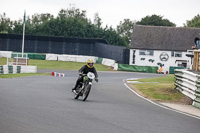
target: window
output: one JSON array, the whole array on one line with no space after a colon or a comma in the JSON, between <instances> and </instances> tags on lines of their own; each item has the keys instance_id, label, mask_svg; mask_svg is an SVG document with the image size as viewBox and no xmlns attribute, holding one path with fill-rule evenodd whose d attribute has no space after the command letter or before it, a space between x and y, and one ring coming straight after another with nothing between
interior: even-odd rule
<instances>
[{"instance_id":1,"label":"window","mask_svg":"<svg viewBox=\"0 0 200 133\"><path fill-rule=\"evenodd\" d=\"M174 57L174 51L171 52L171 57Z\"/></svg>"},{"instance_id":2,"label":"window","mask_svg":"<svg viewBox=\"0 0 200 133\"><path fill-rule=\"evenodd\" d=\"M181 63L183 64L178 64L178 67L187 67L187 63Z\"/></svg>"},{"instance_id":3,"label":"window","mask_svg":"<svg viewBox=\"0 0 200 133\"><path fill-rule=\"evenodd\" d=\"M182 53L181 52L177 52L176 54L175 52L175 57L182 57Z\"/></svg>"},{"instance_id":4,"label":"window","mask_svg":"<svg viewBox=\"0 0 200 133\"><path fill-rule=\"evenodd\" d=\"M139 55L146 55L153 56L154 52L153 50L140 50L139 53Z\"/></svg>"},{"instance_id":5,"label":"window","mask_svg":"<svg viewBox=\"0 0 200 133\"><path fill-rule=\"evenodd\" d=\"M146 55L145 52L145 51L140 50L139 53L139 55Z\"/></svg>"},{"instance_id":6,"label":"window","mask_svg":"<svg viewBox=\"0 0 200 133\"><path fill-rule=\"evenodd\" d=\"M171 53L171 57L182 57L182 52L180 52L172 51Z\"/></svg>"},{"instance_id":7,"label":"window","mask_svg":"<svg viewBox=\"0 0 200 133\"><path fill-rule=\"evenodd\" d=\"M196 42L196 46L199 50L200 46L200 40L197 40Z\"/></svg>"}]
</instances>

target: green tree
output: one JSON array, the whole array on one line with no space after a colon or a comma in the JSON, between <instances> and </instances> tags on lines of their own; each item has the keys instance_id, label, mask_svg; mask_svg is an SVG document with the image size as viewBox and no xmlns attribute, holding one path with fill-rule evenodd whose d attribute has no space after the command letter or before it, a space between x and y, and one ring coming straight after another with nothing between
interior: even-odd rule
<instances>
[{"instance_id":1,"label":"green tree","mask_svg":"<svg viewBox=\"0 0 200 133\"><path fill-rule=\"evenodd\" d=\"M97 37L101 37L103 32L102 33L103 29L102 31L102 25L101 27L102 23L101 18L100 18L98 13L95 13L94 22L94 26L96 27L97 31L96 30L97 34Z\"/></svg>"},{"instance_id":2,"label":"green tree","mask_svg":"<svg viewBox=\"0 0 200 133\"><path fill-rule=\"evenodd\" d=\"M104 28L104 33L102 38L108 41L111 45L115 45L128 47L128 45L123 37L120 36L117 32L118 31L115 31L112 27L108 28L107 29L107 25L105 29Z\"/></svg>"},{"instance_id":3,"label":"green tree","mask_svg":"<svg viewBox=\"0 0 200 133\"><path fill-rule=\"evenodd\" d=\"M12 23L9 18L7 18L5 13L4 12L2 16L0 13L0 33L8 33L8 32L10 29L12 25Z\"/></svg>"},{"instance_id":4,"label":"green tree","mask_svg":"<svg viewBox=\"0 0 200 133\"><path fill-rule=\"evenodd\" d=\"M16 21L12 22L12 30L9 30L9 33L16 34L22 34L23 32L23 20L21 19L17 20L19 21L14 20ZM33 31L34 29L32 27L31 18L28 16L27 15L26 22L25 33L29 34L34 35Z\"/></svg>"},{"instance_id":5,"label":"green tree","mask_svg":"<svg viewBox=\"0 0 200 133\"><path fill-rule=\"evenodd\" d=\"M124 46L128 46L128 44L126 41L125 37L121 36L118 32L111 27L106 26L106 28L102 28L102 23L101 18L100 18L98 13L95 14L95 18L93 23L92 24L91 20L86 17L86 11L82 11L79 9L72 7L73 8L65 9L61 9L58 14L58 15L55 19L53 15L52 15L48 13L44 14L35 14L31 16L27 16L25 34L33 35L48 36L62 36L66 37L85 38L102 38L107 40L110 44L115 45ZM8 29L4 28L9 33L18 34L22 34L23 32L23 20L21 19L13 21L11 21L4 16L6 15L0 17L4 20L0 22L0 25L5 25L4 23L5 20L9 20L7 24L7 28Z\"/></svg>"},{"instance_id":6,"label":"green tree","mask_svg":"<svg viewBox=\"0 0 200 133\"><path fill-rule=\"evenodd\" d=\"M198 13L197 16L196 16L191 20L187 20L186 24L184 24L184 27L196 27L200 28L200 16Z\"/></svg>"},{"instance_id":7,"label":"green tree","mask_svg":"<svg viewBox=\"0 0 200 133\"><path fill-rule=\"evenodd\" d=\"M81 10L74 7L72 7L68 9L61 9L58 14L58 18L63 19L72 17L77 18L81 18L86 19L86 11L85 10L79 11Z\"/></svg>"},{"instance_id":8,"label":"green tree","mask_svg":"<svg viewBox=\"0 0 200 133\"><path fill-rule=\"evenodd\" d=\"M131 34L132 36L134 22L129 19L125 19L122 21L120 21L120 23L117 27L117 32L120 36L124 38L127 44L129 44L131 39Z\"/></svg>"},{"instance_id":9,"label":"green tree","mask_svg":"<svg viewBox=\"0 0 200 133\"><path fill-rule=\"evenodd\" d=\"M98 29L101 28L102 22L100 16L99 18L99 13L95 13L94 24Z\"/></svg>"},{"instance_id":10,"label":"green tree","mask_svg":"<svg viewBox=\"0 0 200 133\"><path fill-rule=\"evenodd\" d=\"M8 32L10 33L13 34L22 34L23 32L22 20L18 20L17 22L16 19L13 23L12 27L14 28Z\"/></svg>"},{"instance_id":11,"label":"green tree","mask_svg":"<svg viewBox=\"0 0 200 133\"><path fill-rule=\"evenodd\" d=\"M155 15L149 16L147 16L141 19L143 20L136 22L136 24L140 25L144 25L159 26L170 26L175 27L176 25L168 20L169 19L163 19L163 16L159 16L154 14Z\"/></svg>"},{"instance_id":12,"label":"green tree","mask_svg":"<svg viewBox=\"0 0 200 133\"><path fill-rule=\"evenodd\" d=\"M54 16L48 13L44 14L43 13L41 14L36 14L32 15L32 17L31 21L32 25L35 25L33 26L38 25L44 23L54 18Z\"/></svg>"}]
</instances>

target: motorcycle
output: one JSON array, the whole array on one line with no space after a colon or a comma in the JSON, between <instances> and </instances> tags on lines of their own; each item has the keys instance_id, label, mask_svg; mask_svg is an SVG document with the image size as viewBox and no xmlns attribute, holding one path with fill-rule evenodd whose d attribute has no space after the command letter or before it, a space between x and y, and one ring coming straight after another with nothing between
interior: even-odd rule
<instances>
[{"instance_id":1,"label":"motorcycle","mask_svg":"<svg viewBox=\"0 0 200 133\"><path fill-rule=\"evenodd\" d=\"M83 82L80 82L80 83L76 89L76 93L74 93L74 99L78 99L80 95L81 97L82 95L82 101L85 101L87 99L91 89L92 83L92 82L95 77L94 73L90 72L86 73L88 74L82 74L83 78Z\"/></svg>"}]
</instances>

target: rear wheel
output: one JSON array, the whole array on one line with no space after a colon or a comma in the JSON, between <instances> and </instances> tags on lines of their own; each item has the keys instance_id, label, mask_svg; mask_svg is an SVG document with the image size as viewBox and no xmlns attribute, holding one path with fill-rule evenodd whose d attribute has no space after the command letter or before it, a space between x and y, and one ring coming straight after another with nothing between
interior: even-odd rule
<instances>
[{"instance_id":1,"label":"rear wheel","mask_svg":"<svg viewBox=\"0 0 200 133\"><path fill-rule=\"evenodd\" d=\"M84 102L87 98L89 94L91 89L91 85L89 84L88 84L85 89L83 93L82 99Z\"/></svg>"}]
</instances>

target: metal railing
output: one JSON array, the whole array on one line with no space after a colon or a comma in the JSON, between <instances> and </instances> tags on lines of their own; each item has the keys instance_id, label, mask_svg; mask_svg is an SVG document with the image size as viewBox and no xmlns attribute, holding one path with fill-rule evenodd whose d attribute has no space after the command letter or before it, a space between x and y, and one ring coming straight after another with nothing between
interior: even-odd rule
<instances>
[{"instance_id":1,"label":"metal railing","mask_svg":"<svg viewBox=\"0 0 200 133\"><path fill-rule=\"evenodd\" d=\"M183 93L185 95L189 97L193 100L193 106L200 108L200 75L194 73L190 71L182 69L175 69L175 80L176 78L175 83L176 89Z\"/></svg>"},{"instance_id":2,"label":"metal railing","mask_svg":"<svg viewBox=\"0 0 200 133\"><path fill-rule=\"evenodd\" d=\"M28 63L28 58L29 60L28 55L29 54L25 53L23 55L20 53L14 53L13 56L14 54L13 58L11 58L7 57L7 64L8 66L15 65L26 65L27 67Z\"/></svg>"}]
</instances>

